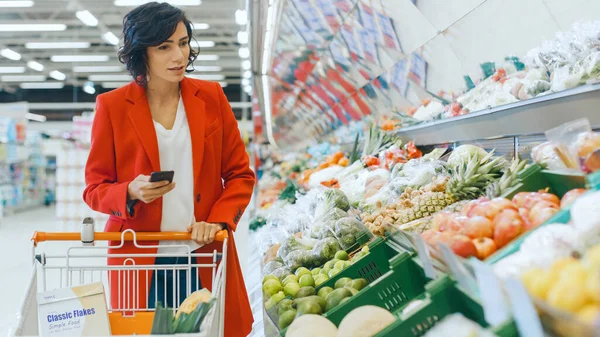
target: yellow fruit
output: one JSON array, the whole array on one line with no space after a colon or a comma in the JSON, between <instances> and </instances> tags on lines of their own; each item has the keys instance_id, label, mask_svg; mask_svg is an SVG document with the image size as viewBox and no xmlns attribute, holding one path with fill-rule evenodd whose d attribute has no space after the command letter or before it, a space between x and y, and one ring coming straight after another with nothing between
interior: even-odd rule
<instances>
[{"instance_id":1,"label":"yellow fruit","mask_svg":"<svg viewBox=\"0 0 600 337\"><path fill-rule=\"evenodd\" d=\"M589 274L587 269L581 261L576 260L573 262L571 262L565 265L560 272L559 277L559 281L563 279L572 279L587 280Z\"/></svg>"},{"instance_id":2,"label":"yellow fruit","mask_svg":"<svg viewBox=\"0 0 600 337\"><path fill-rule=\"evenodd\" d=\"M574 313L588 303L589 301L584 285L585 285L585 280L574 278L562 278L560 281L551 287L547 295L547 301L549 305L558 309Z\"/></svg>"},{"instance_id":3,"label":"yellow fruit","mask_svg":"<svg viewBox=\"0 0 600 337\"><path fill-rule=\"evenodd\" d=\"M578 319L590 325L594 324L600 317L600 305L596 304L590 304L592 305L587 305L577 311L576 315Z\"/></svg>"},{"instance_id":4,"label":"yellow fruit","mask_svg":"<svg viewBox=\"0 0 600 337\"><path fill-rule=\"evenodd\" d=\"M600 245L596 245L588 250L585 255L585 259L586 263L590 269L595 270L600 270Z\"/></svg>"},{"instance_id":5,"label":"yellow fruit","mask_svg":"<svg viewBox=\"0 0 600 337\"><path fill-rule=\"evenodd\" d=\"M551 272L546 270L538 269L532 269L522 275L522 280L529 294L535 297L545 300L549 291L554 284L557 280L553 278Z\"/></svg>"},{"instance_id":6,"label":"yellow fruit","mask_svg":"<svg viewBox=\"0 0 600 337\"><path fill-rule=\"evenodd\" d=\"M180 306L175 317L179 317L181 313L189 314L193 312L200 303L205 303L209 301L212 295L210 291L206 289L202 289L194 292L187 297Z\"/></svg>"},{"instance_id":7,"label":"yellow fruit","mask_svg":"<svg viewBox=\"0 0 600 337\"><path fill-rule=\"evenodd\" d=\"M574 258L570 257L564 257L566 258L562 258L555 260L550 270L552 274L558 277L563 268L572 263L573 263L578 261Z\"/></svg>"},{"instance_id":8,"label":"yellow fruit","mask_svg":"<svg viewBox=\"0 0 600 337\"><path fill-rule=\"evenodd\" d=\"M594 302L598 304L600 304L600 270L599 270L595 272L591 272L586 281L586 285L585 286L588 297Z\"/></svg>"}]
</instances>

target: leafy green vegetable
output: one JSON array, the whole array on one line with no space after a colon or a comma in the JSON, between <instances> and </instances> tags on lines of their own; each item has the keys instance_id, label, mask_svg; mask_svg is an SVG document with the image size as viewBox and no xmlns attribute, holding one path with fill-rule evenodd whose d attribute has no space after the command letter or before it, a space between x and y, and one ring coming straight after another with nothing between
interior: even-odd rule
<instances>
[{"instance_id":1,"label":"leafy green vegetable","mask_svg":"<svg viewBox=\"0 0 600 337\"><path fill-rule=\"evenodd\" d=\"M198 304L194 311L189 314L184 313L180 314L178 318L173 322L173 329L172 329L174 333L195 333L200 331L200 327L209 310L211 309L214 303L215 299L213 298L208 302Z\"/></svg>"},{"instance_id":2,"label":"leafy green vegetable","mask_svg":"<svg viewBox=\"0 0 600 337\"><path fill-rule=\"evenodd\" d=\"M338 208L344 211L348 211L350 207L350 203L346 195L341 190L337 189L328 189L325 193L325 202L333 208Z\"/></svg>"},{"instance_id":3,"label":"leafy green vegetable","mask_svg":"<svg viewBox=\"0 0 600 337\"><path fill-rule=\"evenodd\" d=\"M298 192L298 187L290 180L286 181L286 186L279 196L279 200L285 200L292 204L296 202L297 199L296 194L297 190Z\"/></svg>"},{"instance_id":4,"label":"leafy green vegetable","mask_svg":"<svg viewBox=\"0 0 600 337\"><path fill-rule=\"evenodd\" d=\"M249 228L251 231L255 231L264 226L267 222L266 218L260 216L255 218L250 222L249 227Z\"/></svg>"},{"instance_id":5,"label":"leafy green vegetable","mask_svg":"<svg viewBox=\"0 0 600 337\"><path fill-rule=\"evenodd\" d=\"M168 335L173 334L173 321L174 317L173 314L173 310L169 309L163 307L161 302L158 302L155 310L155 314L151 331L151 335Z\"/></svg>"}]
</instances>

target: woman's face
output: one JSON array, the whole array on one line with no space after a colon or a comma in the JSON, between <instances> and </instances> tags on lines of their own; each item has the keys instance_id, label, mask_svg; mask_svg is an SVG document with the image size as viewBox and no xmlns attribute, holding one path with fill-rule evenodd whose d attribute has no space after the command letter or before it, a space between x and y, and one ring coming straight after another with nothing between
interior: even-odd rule
<instances>
[{"instance_id":1,"label":"woman's face","mask_svg":"<svg viewBox=\"0 0 600 337\"><path fill-rule=\"evenodd\" d=\"M190 53L189 38L185 24L180 21L175 31L168 40L157 46L147 48L147 59L149 81L160 79L168 82L177 83L183 79L187 65Z\"/></svg>"}]
</instances>

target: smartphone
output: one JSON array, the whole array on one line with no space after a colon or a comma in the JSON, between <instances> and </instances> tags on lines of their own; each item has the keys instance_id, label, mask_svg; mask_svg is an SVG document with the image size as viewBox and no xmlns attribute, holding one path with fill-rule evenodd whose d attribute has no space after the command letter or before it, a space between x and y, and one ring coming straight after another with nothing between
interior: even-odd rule
<instances>
[{"instance_id":1,"label":"smartphone","mask_svg":"<svg viewBox=\"0 0 600 337\"><path fill-rule=\"evenodd\" d=\"M152 172L150 176L150 182L154 182L167 181L172 182L174 177L174 171L160 171L158 172Z\"/></svg>"}]
</instances>

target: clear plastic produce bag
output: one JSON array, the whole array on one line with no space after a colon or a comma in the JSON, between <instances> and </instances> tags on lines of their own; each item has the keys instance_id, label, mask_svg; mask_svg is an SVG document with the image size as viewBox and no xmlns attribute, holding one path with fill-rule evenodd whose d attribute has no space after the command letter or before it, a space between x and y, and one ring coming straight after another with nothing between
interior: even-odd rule
<instances>
[{"instance_id":1,"label":"clear plastic produce bag","mask_svg":"<svg viewBox=\"0 0 600 337\"><path fill-rule=\"evenodd\" d=\"M335 237L333 237L333 232L331 237L327 237L323 239L318 241L312 249L313 259L314 266L319 266L330 260L334 258L336 252L342 249L342 248Z\"/></svg>"},{"instance_id":2,"label":"clear plastic produce bag","mask_svg":"<svg viewBox=\"0 0 600 337\"><path fill-rule=\"evenodd\" d=\"M347 250L354 246L358 242L360 238L364 236L366 242L367 241L374 236L367 227L363 225L361 221L355 217L346 217L338 220L335 225L334 234L342 249Z\"/></svg>"}]
</instances>

